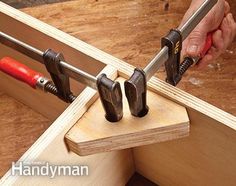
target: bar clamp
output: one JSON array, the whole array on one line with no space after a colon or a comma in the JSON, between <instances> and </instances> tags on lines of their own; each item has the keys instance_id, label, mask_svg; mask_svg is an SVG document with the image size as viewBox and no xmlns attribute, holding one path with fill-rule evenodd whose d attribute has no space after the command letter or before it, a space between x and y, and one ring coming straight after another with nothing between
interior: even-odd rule
<instances>
[{"instance_id":1,"label":"bar clamp","mask_svg":"<svg viewBox=\"0 0 236 186\"><path fill-rule=\"evenodd\" d=\"M70 89L70 87L69 76L63 72L62 67L61 69L60 61L64 61L64 58L62 54L54 52L52 49L49 49L44 52L43 57L44 63L48 72L49 72L55 86L57 93L56 95L61 99L66 102L73 102L75 98L72 93Z\"/></svg>"}]
</instances>

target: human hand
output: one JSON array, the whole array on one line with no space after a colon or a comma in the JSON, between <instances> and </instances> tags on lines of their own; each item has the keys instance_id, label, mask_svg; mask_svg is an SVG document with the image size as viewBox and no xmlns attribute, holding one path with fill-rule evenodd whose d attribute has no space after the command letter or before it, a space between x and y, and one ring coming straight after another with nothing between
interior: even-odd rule
<instances>
[{"instance_id":1,"label":"human hand","mask_svg":"<svg viewBox=\"0 0 236 186\"><path fill-rule=\"evenodd\" d=\"M230 12L230 7L228 3L224 0L218 0L218 2L212 10L208 14L199 24L186 39L183 44L183 48L182 53L183 56L187 56L198 57L202 51L204 47L208 33L210 32L214 33L212 35L213 45L207 53L201 60L197 65L201 68L212 62L222 54L232 42L236 34L236 24L232 15ZM182 21L182 24L187 20L198 7L202 4L203 0L192 0L192 2Z\"/></svg>"}]
</instances>

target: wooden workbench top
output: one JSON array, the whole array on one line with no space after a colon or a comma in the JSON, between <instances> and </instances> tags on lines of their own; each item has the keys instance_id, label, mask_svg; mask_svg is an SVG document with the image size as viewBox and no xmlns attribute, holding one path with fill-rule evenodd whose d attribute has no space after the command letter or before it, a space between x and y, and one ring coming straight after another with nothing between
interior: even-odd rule
<instances>
[{"instance_id":1,"label":"wooden workbench top","mask_svg":"<svg viewBox=\"0 0 236 186\"><path fill-rule=\"evenodd\" d=\"M166 34L168 30L177 26L189 5L190 0L181 1L181 0L170 1L165 0L129 1L122 0L118 1L102 1L93 0L89 1L71 1L22 9L25 12L74 36L86 42L135 66L144 67L158 51L160 47L160 38ZM236 62L236 42L234 42L227 52L212 65L209 65L205 70L192 69L187 72L178 87L232 114L236 115L236 71L234 67ZM164 79L165 73L162 68L155 76ZM236 16L236 3L231 0L232 11Z\"/></svg>"}]
</instances>

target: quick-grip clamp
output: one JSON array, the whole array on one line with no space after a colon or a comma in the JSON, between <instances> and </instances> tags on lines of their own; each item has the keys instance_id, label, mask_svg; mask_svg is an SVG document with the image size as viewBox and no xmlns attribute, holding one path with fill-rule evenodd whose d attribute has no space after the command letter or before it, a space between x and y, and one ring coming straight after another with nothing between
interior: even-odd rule
<instances>
[{"instance_id":1,"label":"quick-grip clamp","mask_svg":"<svg viewBox=\"0 0 236 186\"><path fill-rule=\"evenodd\" d=\"M166 46L168 47L168 55L169 55L168 59L165 63L165 67L167 75L166 81L171 84L175 86L181 80L181 76L179 72L180 64L180 58L182 47L182 37L180 31L176 29L172 29L167 36L163 37L161 41L162 47L162 48Z\"/></svg>"},{"instance_id":2,"label":"quick-grip clamp","mask_svg":"<svg viewBox=\"0 0 236 186\"><path fill-rule=\"evenodd\" d=\"M44 63L48 72L49 72L52 79L57 89L57 96L61 99L66 102L72 102L72 92L70 91L70 87L69 76L63 72L63 71L60 65L60 61L64 61L64 58L62 54L61 53L57 53L50 49L49 49L45 51L43 55Z\"/></svg>"}]
</instances>

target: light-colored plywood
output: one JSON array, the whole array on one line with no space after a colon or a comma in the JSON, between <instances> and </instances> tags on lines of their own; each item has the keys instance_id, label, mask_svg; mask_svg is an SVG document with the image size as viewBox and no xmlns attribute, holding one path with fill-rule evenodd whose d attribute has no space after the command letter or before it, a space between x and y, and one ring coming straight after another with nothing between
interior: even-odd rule
<instances>
[{"instance_id":1,"label":"light-colored plywood","mask_svg":"<svg viewBox=\"0 0 236 186\"><path fill-rule=\"evenodd\" d=\"M156 55L160 47L162 37L166 35L170 29L178 26L183 16L189 7L191 0L176 0L172 1L162 0L149 0L141 1L137 0L131 1L124 0L114 1L110 0L100 1L91 1L75 0L66 2L27 8L22 10L28 14L90 44L116 57L125 61L134 66L143 67ZM178 86L178 87L187 92L232 114L236 115L236 89L235 68L236 58L236 37L235 40L225 53L214 61L214 63L203 69L191 68L187 71ZM236 16L236 0L228 0L231 7L231 11L234 17ZM163 66L155 75L160 79L165 79L166 73Z\"/></svg>"},{"instance_id":2,"label":"light-colored plywood","mask_svg":"<svg viewBox=\"0 0 236 186\"><path fill-rule=\"evenodd\" d=\"M79 96L47 130L43 134L34 144L19 160L20 161L29 163L32 162L47 162L54 165L89 165L89 176L79 177L74 177L70 176L64 177L58 177L52 180L48 177L28 177L12 176L10 169L8 172L1 180L0 185L9 185L13 184L18 185L35 185L36 183L40 185L49 185L53 183L55 185L89 185L96 183L99 185L124 185L133 173L134 169L131 150L121 151L115 151L115 152L83 157L81 157L73 153L68 152L64 140L64 135L84 113L89 107L98 97L95 91L90 88L86 88ZM115 79L117 75L117 71L113 68L108 66L100 73L106 73L111 79ZM114 170L108 172L106 170Z\"/></svg>"},{"instance_id":3,"label":"light-colored plywood","mask_svg":"<svg viewBox=\"0 0 236 186\"><path fill-rule=\"evenodd\" d=\"M152 78L148 84L148 89L187 108L193 130L190 135L190 137L172 142L165 142L157 145L153 145L146 147L141 147L134 150L135 164L138 171L156 182L165 184L174 183L181 186L189 176L191 184L195 182L204 185L222 183L222 185L229 185L235 182L235 173L236 168L235 161L235 149L236 119L235 117L195 97L156 78ZM132 159L132 153L128 150L90 156L82 158L72 153L67 153L63 142L65 133L83 114L87 110L93 95L85 89L75 103L73 103L24 155L20 160L24 161L47 160L57 163L76 163L85 162L92 166L92 170L97 170L90 178L82 178L80 184L90 185L94 183L114 185L119 182L122 185L134 171ZM94 70L102 65L98 61L112 66L118 70L119 76L126 78L132 74L134 68L124 62L56 29L1 3L0 4L1 18L5 18L3 22L8 24L4 26L5 31L13 32L16 24L17 26L17 34L23 40L27 38L36 41L34 46L40 45L46 42L54 43L55 46L60 46L62 51L64 48L68 56L71 53L81 58L85 66L93 64ZM19 177L11 177L9 171L2 180L3 184L11 183L32 185L36 183L50 184L47 179ZM53 183L60 185L60 183L64 184L79 184L74 180L60 178ZM32 31L33 36L28 37ZM106 176L107 180L101 179ZM46 106L40 109L46 109ZM161 166L163 161L165 165ZM33 39L37 37L37 41Z\"/></svg>"},{"instance_id":4,"label":"light-colored plywood","mask_svg":"<svg viewBox=\"0 0 236 186\"><path fill-rule=\"evenodd\" d=\"M26 37L33 31L34 38L38 38L38 41L47 41L54 44L56 48L59 44L62 51L63 48L63 55L64 53L64 47L68 57L70 56L70 50L73 55L71 56L77 55L76 59L80 59L84 62L81 66L86 66L88 67L90 63L94 63L91 68L98 70L102 65L101 63L111 65L118 70L119 76L126 78L133 74L134 67L90 45L67 34L51 26L23 13L0 2L0 11L3 14L4 22L9 23L17 24L18 30L22 30L22 32L16 32L19 33L24 33L21 37L23 41L27 39L31 39L35 43L34 45L45 43L46 42L36 42L33 38ZM184 106L189 107L204 114L209 116L222 123L230 127L235 127L235 117L197 98L177 88L172 86L165 82L154 77L148 82L148 88L153 91L155 90L155 92ZM7 26L3 28L5 29L14 30ZM87 65L82 65L85 63Z\"/></svg>"},{"instance_id":5,"label":"light-colored plywood","mask_svg":"<svg viewBox=\"0 0 236 186\"><path fill-rule=\"evenodd\" d=\"M14 37L43 51L50 48L58 52L62 52L67 62L73 65L94 75L96 75L106 66L95 59L88 56L83 53L78 53L76 49L69 46L69 42L66 44L52 38L53 34L49 36L47 34L41 33L37 30L29 26L24 25L24 31L21 32L22 22L27 23L27 21L31 17L26 15L23 17L17 15L14 8L8 6L1 2L0 3L0 30ZM52 95L43 93L39 91L36 91L29 87L16 80L11 80L13 79L0 72L1 85L0 89L9 95L13 97L19 101L24 103L36 111L40 113L44 116L53 121L63 112L68 105L62 101L58 100L58 98ZM0 59L4 56L9 56L16 59L22 63L42 73L49 78L50 77L46 69L43 65L28 57L17 52L12 49L7 47L0 44L1 49L0 52ZM86 87L75 81L71 80L71 85L73 92L77 95ZM45 104L49 107L51 111L49 112L44 108ZM41 25L37 25L42 29L46 29L43 23ZM60 40L67 40L68 38L59 36ZM19 87L19 91L15 91L15 87ZM14 19L18 17L19 18L21 17L21 21ZM10 81L12 86L8 86ZM10 12L11 16L6 15Z\"/></svg>"},{"instance_id":6,"label":"light-colored plywood","mask_svg":"<svg viewBox=\"0 0 236 186\"><path fill-rule=\"evenodd\" d=\"M185 92L175 88L170 93L166 92L162 95L171 98L173 93L178 96L174 98L175 101L186 105L191 124L190 129L190 136L185 139L177 140L173 142L168 142L133 149L136 168L137 171L151 180L161 185L235 185L236 178L234 173L236 169L236 162L234 157L236 153L236 117L225 112ZM154 79L149 85L149 88L155 92L159 92L159 90L166 90L162 84L158 79Z\"/></svg>"},{"instance_id":7,"label":"light-colored plywood","mask_svg":"<svg viewBox=\"0 0 236 186\"><path fill-rule=\"evenodd\" d=\"M148 90L149 114L142 118L133 117L130 113L125 96L123 98L124 116L118 123L109 123L104 117L104 113L101 112L102 108L100 100L97 100L85 114L70 130L65 136L69 149L80 155L86 155L123 149L146 145L180 138L188 136L189 130L189 119L185 108L177 104ZM123 85L125 79L121 78L116 79ZM124 89L123 94L124 96Z\"/></svg>"},{"instance_id":8,"label":"light-colored plywood","mask_svg":"<svg viewBox=\"0 0 236 186\"><path fill-rule=\"evenodd\" d=\"M33 89L27 85L20 82L7 75L0 71L0 75L1 83L0 90L6 93L10 96L23 103L24 103L50 120L53 121L64 111L69 104L66 103L60 100L55 96L49 93L45 94L44 92L37 90ZM0 44L0 58L5 56L9 56L28 66L37 71L42 73L48 78L51 76L46 72L46 68L41 64L29 58L10 48ZM77 95L83 90L84 86L77 84L74 89L75 95ZM0 12L0 21L2 24L2 17ZM46 104L50 112L44 108ZM0 30L2 25L0 24ZM15 88L15 87L17 87L17 92Z\"/></svg>"},{"instance_id":9,"label":"light-colored plywood","mask_svg":"<svg viewBox=\"0 0 236 186\"><path fill-rule=\"evenodd\" d=\"M25 33L21 37L23 41L27 39L30 39L36 43L33 45L42 45L43 41L47 40L49 44L53 43L55 46L60 46L60 47L64 55L64 47L68 57L70 56L74 57L77 55L76 59L81 59L86 65L80 64L83 66L91 66L88 64L94 63L91 68L98 70L102 65L101 63L111 65L118 70L119 76L126 78L133 74L134 67L90 45L67 34L34 18L31 17L0 2L0 10L3 14L4 22L9 23L17 24L18 30L24 30L16 33ZM148 88L153 91L155 90L155 92L184 106L191 108L220 122L230 127L235 128L235 117L189 94L177 88L172 86L165 82L154 77L148 82ZM38 38L38 43L32 38L26 37L33 31L34 38ZM3 29L9 29L9 31L12 31L11 27L7 26ZM69 54L71 50L72 55Z\"/></svg>"},{"instance_id":10,"label":"light-colored plywood","mask_svg":"<svg viewBox=\"0 0 236 186\"><path fill-rule=\"evenodd\" d=\"M25 105L17 101L13 98L6 95L0 92L0 150L0 178L6 173L11 166L11 161L17 161L25 152L37 139L46 129L50 126L51 122Z\"/></svg>"},{"instance_id":11,"label":"light-colored plywood","mask_svg":"<svg viewBox=\"0 0 236 186\"><path fill-rule=\"evenodd\" d=\"M236 182L236 178L235 174L236 168L236 131L209 117L193 110L189 109L188 112L191 119L191 128L189 137L173 141L137 148L133 149L135 163L137 171L149 179L160 185L177 185L186 186L193 185L191 186L208 185L221 185L234 186Z\"/></svg>"}]
</instances>

